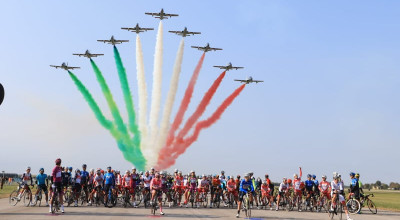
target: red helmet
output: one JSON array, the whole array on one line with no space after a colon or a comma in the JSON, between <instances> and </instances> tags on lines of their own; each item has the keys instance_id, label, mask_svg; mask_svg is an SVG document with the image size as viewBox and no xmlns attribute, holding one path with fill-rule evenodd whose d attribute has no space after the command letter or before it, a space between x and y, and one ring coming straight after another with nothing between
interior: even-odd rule
<instances>
[{"instance_id":1,"label":"red helmet","mask_svg":"<svg viewBox=\"0 0 400 220\"><path fill-rule=\"evenodd\" d=\"M55 161L56 166L57 165L60 165L61 163L61 159L59 158L58 157Z\"/></svg>"},{"instance_id":2,"label":"red helmet","mask_svg":"<svg viewBox=\"0 0 400 220\"><path fill-rule=\"evenodd\" d=\"M291 178L290 180L289 178L287 182L289 183L287 184L289 184L293 183L292 182Z\"/></svg>"}]
</instances>

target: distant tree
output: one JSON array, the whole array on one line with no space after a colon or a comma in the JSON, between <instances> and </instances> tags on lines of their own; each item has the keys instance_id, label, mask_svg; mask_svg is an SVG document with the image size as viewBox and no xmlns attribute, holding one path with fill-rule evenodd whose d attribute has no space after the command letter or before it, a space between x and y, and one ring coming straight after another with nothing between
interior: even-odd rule
<instances>
[{"instance_id":1,"label":"distant tree","mask_svg":"<svg viewBox=\"0 0 400 220\"><path fill-rule=\"evenodd\" d=\"M389 185L385 184L384 182L381 186L382 187L380 188L385 190L389 188Z\"/></svg>"},{"instance_id":2,"label":"distant tree","mask_svg":"<svg viewBox=\"0 0 400 220\"><path fill-rule=\"evenodd\" d=\"M375 186L377 187L381 187L382 186L382 182L378 180L377 182L376 180Z\"/></svg>"},{"instance_id":3,"label":"distant tree","mask_svg":"<svg viewBox=\"0 0 400 220\"><path fill-rule=\"evenodd\" d=\"M400 184L396 182L392 182L389 184L389 188L396 190L399 190L400 188Z\"/></svg>"},{"instance_id":4,"label":"distant tree","mask_svg":"<svg viewBox=\"0 0 400 220\"><path fill-rule=\"evenodd\" d=\"M366 189L370 189L371 188L371 184L367 183L363 185L363 188Z\"/></svg>"}]
</instances>

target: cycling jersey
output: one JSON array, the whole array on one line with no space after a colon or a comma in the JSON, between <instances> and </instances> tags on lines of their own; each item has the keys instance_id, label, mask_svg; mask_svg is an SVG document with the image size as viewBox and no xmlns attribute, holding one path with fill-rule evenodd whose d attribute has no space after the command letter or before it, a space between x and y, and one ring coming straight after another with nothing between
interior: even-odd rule
<instances>
[{"instance_id":1,"label":"cycling jersey","mask_svg":"<svg viewBox=\"0 0 400 220\"><path fill-rule=\"evenodd\" d=\"M89 173L88 182L89 184L93 184L94 179L95 175L91 173L90 175Z\"/></svg>"},{"instance_id":2,"label":"cycling jersey","mask_svg":"<svg viewBox=\"0 0 400 220\"><path fill-rule=\"evenodd\" d=\"M152 190L154 189L158 190L156 189L161 189L162 185L162 181L160 179L154 178L153 180L152 178L150 185L150 189L152 189Z\"/></svg>"},{"instance_id":3,"label":"cycling jersey","mask_svg":"<svg viewBox=\"0 0 400 220\"><path fill-rule=\"evenodd\" d=\"M114 187L115 183L115 177L113 173L107 173L103 175L105 176L104 177L105 185L113 185Z\"/></svg>"},{"instance_id":4,"label":"cycling jersey","mask_svg":"<svg viewBox=\"0 0 400 220\"><path fill-rule=\"evenodd\" d=\"M192 177L188 179L188 185L190 189L195 189L197 185L197 178L193 177Z\"/></svg>"},{"instance_id":5,"label":"cycling jersey","mask_svg":"<svg viewBox=\"0 0 400 220\"><path fill-rule=\"evenodd\" d=\"M353 192L359 191L359 184L357 179L355 178L351 179L350 189L352 193Z\"/></svg>"},{"instance_id":6,"label":"cycling jersey","mask_svg":"<svg viewBox=\"0 0 400 220\"><path fill-rule=\"evenodd\" d=\"M305 187L307 191L313 191L313 186L314 188L315 184L313 180L306 180L305 183Z\"/></svg>"},{"instance_id":7,"label":"cycling jersey","mask_svg":"<svg viewBox=\"0 0 400 220\"><path fill-rule=\"evenodd\" d=\"M212 185L213 187L217 187L221 185L221 183L220 179L214 178L212 180Z\"/></svg>"},{"instance_id":8,"label":"cycling jersey","mask_svg":"<svg viewBox=\"0 0 400 220\"><path fill-rule=\"evenodd\" d=\"M176 176L174 185L177 186L181 187L183 182L183 176Z\"/></svg>"},{"instance_id":9,"label":"cycling jersey","mask_svg":"<svg viewBox=\"0 0 400 220\"><path fill-rule=\"evenodd\" d=\"M116 175L115 184L117 185L121 185L122 183L122 178L120 174L118 174Z\"/></svg>"},{"instance_id":10,"label":"cycling jersey","mask_svg":"<svg viewBox=\"0 0 400 220\"><path fill-rule=\"evenodd\" d=\"M151 182L152 178L149 174L149 176L145 176L145 174L142 178L142 179L144 183L144 187L148 187L146 188L150 187Z\"/></svg>"},{"instance_id":11,"label":"cycling jersey","mask_svg":"<svg viewBox=\"0 0 400 220\"><path fill-rule=\"evenodd\" d=\"M287 186L289 185L282 182L279 187L279 192L286 192L287 191L289 186Z\"/></svg>"},{"instance_id":12,"label":"cycling jersey","mask_svg":"<svg viewBox=\"0 0 400 220\"><path fill-rule=\"evenodd\" d=\"M270 189L268 184L262 184L261 186L261 190L262 194L265 194L263 195L268 194L270 194L268 193L272 190Z\"/></svg>"},{"instance_id":13,"label":"cycling jersey","mask_svg":"<svg viewBox=\"0 0 400 220\"><path fill-rule=\"evenodd\" d=\"M47 175L45 174L38 174L36 177L37 182L38 180L38 185L45 185L46 179L47 179Z\"/></svg>"},{"instance_id":14,"label":"cycling jersey","mask_svg":"<svg viewBox=\"0 0 400 220\"><path fill-rule=\"evenodd\" d=\"M201 182L198 184L198 188L207 188L209 185L209 181L206 179L202 179L198 182Z\"/></svg>"},{"instance_id":15,"label":"cycling jersey","mask_svg":"<svg viewBox=\"0 0 400 220\"><path fill-rule=\"evenodd\" d=\"M62 171L60 166L55 166L52 171L53 183L61 183L62 179Z\"/></svg>"},{"instance_id":16,"label":"cycling jersey","mask_svg":"<svg viewBox=\"0 0 400 220\"><path fill-rule=\"evenodd\" d=\"M346 202L345 201L343 194L344 187L344 183L342 181L337 183L334 182L336 181L332 181L331 184L331 196L332 196L334 192L339 192L339 201L342 203Z\"/></svg>"},{"instance_id":17,"label":"cycling jersey","mask_svg":"<svg viewBox=\"0 0 400 220\"><path fill-rule=\"evenodd\" d=\"M301 183L302 171L300 167L300 172L298 178L294 178L293 181L294 189L297 191L301 191Z\"/></svg>"},{"instance_id":18,"label":"cycling jersey","mask_svg":"<svg viewBox=\"0 0 400 220\"><path fill-rule=\"evenodd\" d=\"M244 179L240 182L240 186L239 191L242 192L250 192L248 191L254 192L254 188L252 180L247 181Z\"/></svg>"},{"instance_id":19,"label":"cycling jersey","mask_svg":"<svg viewBox=\"0 0 400 220\"><path fill-rule=\"evenodd\" d=\"M22 176L22 183L24 184L28 184L28 181L30 181L30 185L34 184L33 183L32 177L31 173L24 173Z\"/></svg>"},{"instance_id":20,"label":"cycling jersey","mask_svg":"<svg viewBox=\"0 0 400 220\"><path fill-rule=\"evenodd\" d=\"M81 182L82 178L80 173L76 173L74 178L75 182L75 184L81 184L82 180Z\"/></svg>"},{"instance_id":21,"label":"cycling jersey","mask_svg":"<svg viewBox=\"0 0 400 220\"><path fill-rule=\"evenodd\" d=\"M122 179L122 185L125 187L132 187L133 183L133 179L131 175L129 175L125 174Z\"/></svg>"},{"instance_id":22,"label":"cycling jersey","mask_svg":"<svg viewBox=\"0 0 400 220\"><path fill-rule=\"evenodd\" d=\"M94 187L101 186L104 180L103 176L101 175L97 175L96 173L96 176L94 177L93 184L96 186Z\"/></svg>"},{"instance_id":23,"label":"cycling jersey","mask_svg":"<svg viewBox=\"0 0 400 220\"><path fill-rule=\"evenodd\" d=\"M227 182L227 187L228 191L236 191L236 182L235 181L231 181L231 180Z\"/></svg>"},{"instance_id":24,"label":"cycling jersey","mask_svg":"<svg viewBox=\"0 0 400 220\"><path fill-rule=\"evenodd\" d=\"M321 181L319 185L319 190L324 193L325 193L329 190L330 184L328 181Z\"/></svg>"},{"instance_id":25,"label":"cycling jersey","mask_svg":"<svg viewBox=\"0 0 400 220\"><path fill-rule=\"evenodd\" d=\"M89 177L89 173L87 171L83 170L81 172L81 182L82 184L86 184L87 180L88 182Z\"/></svg>"}]
</instances>

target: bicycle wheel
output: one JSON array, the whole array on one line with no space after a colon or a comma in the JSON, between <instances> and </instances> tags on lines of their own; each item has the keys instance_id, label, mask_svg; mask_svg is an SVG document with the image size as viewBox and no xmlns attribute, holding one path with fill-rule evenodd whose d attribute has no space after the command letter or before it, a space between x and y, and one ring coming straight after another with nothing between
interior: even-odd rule
<instances>
[{"instance_id":1,"label":"bicycle wheel","mask_svg":"<svg viewBox=\"0 0 400 220\"><path fill-rule=\"evenodd\" d=\"M27 208L30 204L29 195L30 194L25 191L22 195L24 206L27 206Z\"/></svg>"},{"instance_id":2,"label":"bicycle wheel","mask_svg":"<svg viewBox=\"0 0 400 220\"><path fill-rule=\"evenodd\" d=\"M207 208L208 204L208 197L204 195L206 194L203 194L203 198L202 199L203 203L203 207L206 208Z\"/></svg>"},{"instance_id":3,"label":"bicycle wheel","mask_svg":"<svg viewBox=\"0 0 400 220\"><path fill-rule=\"evenodd\" d=\"M360 204L358 200L354 199L351 199L347 201L346 206L349 212L353 214L357 213L359 212L361 207L360 208Z\"/></svg>"},{"instance_id":4,"label":"bicycle wheel","mask_svg":"<svg viewBox=\"0 0 400 220\"><path fill-rule=\"evenodd\" d=\"M246 207L247 212L246 213L247 217L251 218L251 213L250 202L247 198L247 209Z\"/></svg>"},{"instance_id":5,"label":"bicycle wheel","mask_svg":"<svg viewBox=\"0 0 400 220\"><path fill-rule=\"evenodd\" d=\"M367 201L367 205L369 209L373 214L377 214L377 209L375 205L372 200L368 199Z\"/></svg>"},{"instance_id":6,"label":"bicycle wheel","mask_svg":"<svg viewBox=\"0 0 400 220\"><path fill-rule=\"evenodd\" d=\"M342 220L343 214L343 210L342 203L341 203L338 205L337 214L339 216L339 220Z\"/></svg>"},{"instance_id":7,"label":"bicycle wheel","mask_svg":"<svg viewBox=\"0 0 400 220\"><path fill-rule=\"evenodd\" d=\"M15 190L10 194L9 199L9 204L13 206L15 206L19 201L18 194L19 190Z\"/></svg>"}]
</instances>

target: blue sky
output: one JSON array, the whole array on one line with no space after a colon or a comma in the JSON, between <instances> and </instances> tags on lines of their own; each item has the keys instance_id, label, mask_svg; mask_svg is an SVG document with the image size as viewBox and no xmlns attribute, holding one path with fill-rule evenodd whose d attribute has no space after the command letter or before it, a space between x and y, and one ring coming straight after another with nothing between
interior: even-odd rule
<instances>
[{"instance_id":1,"label":"blue sky","mask_svg":"<svg viewBox=\"0 0 400 220\"><path fill-rule=\"evenodd\" d=\"M145 1L46 1L10 1L1 3L0 22L2 30L0 37L0 82L5 86L6 96L0 110L1 143L0 168L7 171L22 172L29 164L36 172L40 167L51 168L56 157L61 156L67 164L77 167L84 162L91 167L103 167L109 164L124 170L132 165L123 160L112 137L98 124L89 108L65 72L49 68L49 64L59 64L66 61L83 69L74 71L90 90L103 110L107 107L88 61L71 55L89 49L93 52L107 54L97 60L122 111L126 116L111 47L95 41L99 39L107 39L112 35L120 39L130 39L131 43L118 46L126 68L135 100L137 106L134 34L119 29L124 26L133 26L138 23L145 27L157 28L158 21L143 13L164 10L181 16L164 21L163 99L165 98L180 37L167 33L167 30L181 30L186 26L193 31L201 31L203 35L186 38L181 78L174 110L174 116L189 79L201 53L190 48L191 45L203 45L208 42L213 46L225 48L222 52L208 53L189 110L190 114L209 86L221 72L211 66L231 62L236 65L245 66L244 70L229 72L204 116L210 115L216 108L238 85L233 79L250 76L266 81L262 84L249 85L215 125L201 133L200 137L177 162L176 167L186 171L193 169L201 173L215 173L223 169L230 175L242 174L250 170L261 176L268 172L275 182L285 176L290 177L302 166L305 173L326 174L330 177L334 170L347 175L349 171L360 172L364 183L378 180L400 182L398 164L400 137L400 107L397 97L400 91L399 61L400 53L399 1L254 1ZM145 59L146 80L150 87L156 31L141 34Z\"/></svg>"}]
</instances>

